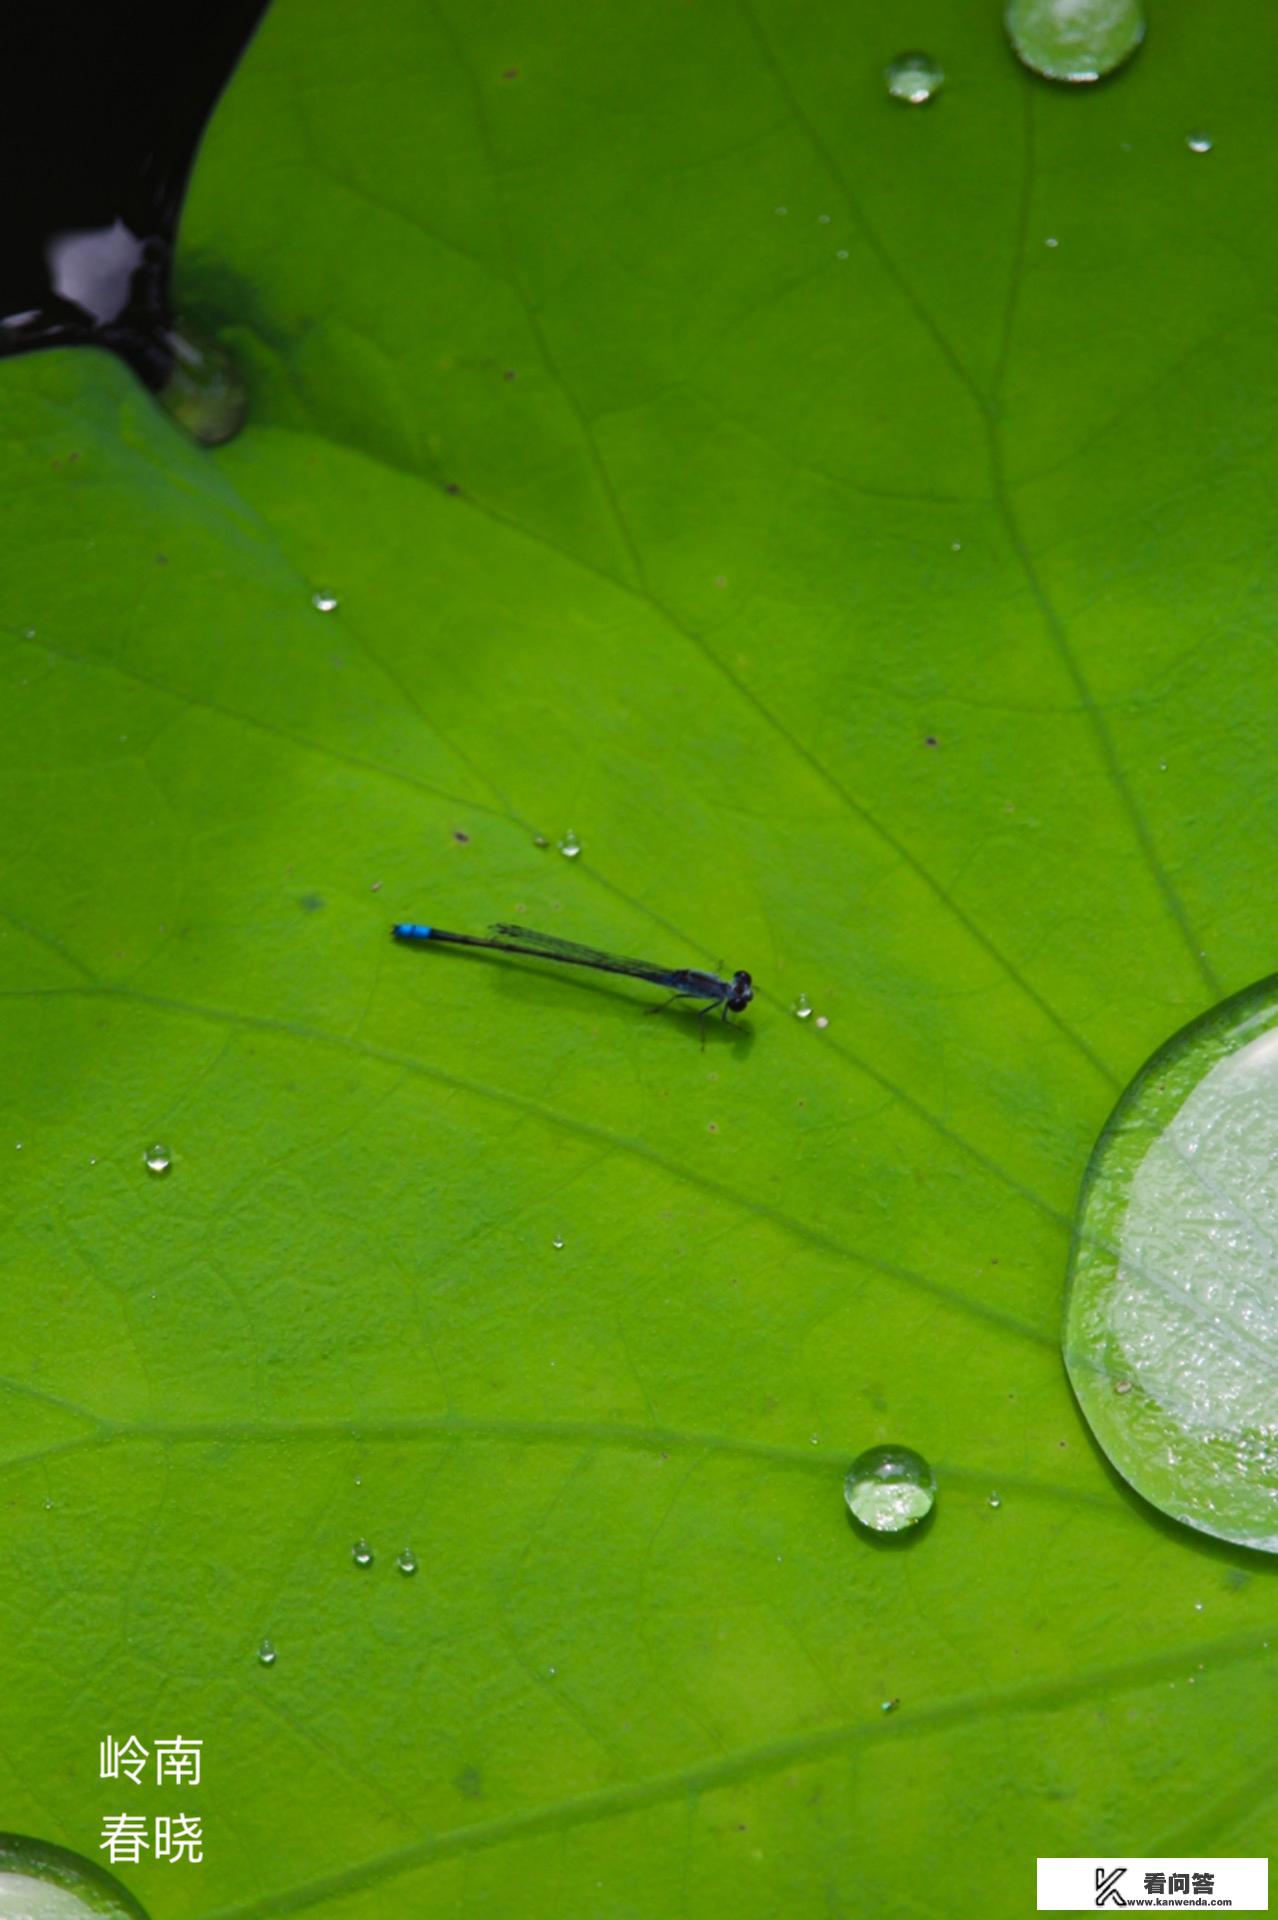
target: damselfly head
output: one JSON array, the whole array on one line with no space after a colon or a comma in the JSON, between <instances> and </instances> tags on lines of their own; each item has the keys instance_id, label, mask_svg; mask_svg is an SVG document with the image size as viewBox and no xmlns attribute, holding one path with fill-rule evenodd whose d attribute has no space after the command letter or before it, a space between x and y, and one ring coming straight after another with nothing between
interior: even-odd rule
<instances>
[{"instance_id":1,"label":"damselfly head","mask_svg":"<svg viewBox=\"0 0 1278 1920\"><path fill-rule=\"evenodd\" d=\"M731 981L731 988L726 1004L729 1011L742 1012L754 996L754 989L750 973L743 970L735 972Z\"/></svg>"}]
</instances>

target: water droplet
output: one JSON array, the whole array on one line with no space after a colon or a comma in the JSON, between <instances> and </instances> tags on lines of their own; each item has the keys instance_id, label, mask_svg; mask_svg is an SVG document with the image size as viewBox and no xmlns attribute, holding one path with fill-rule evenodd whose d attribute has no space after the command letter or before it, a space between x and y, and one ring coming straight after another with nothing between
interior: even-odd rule
<instances>
[{"instance_id":1,"label":"water droplet","mask_svg":"<svg viewBox=\"0 0 1278 1920\"><path fill-rule=\"evenodd\" d=\"M244 382L226 347L183 317L170 329L161 332L160 338L172 356L168 379L156 396L164 409L202 445L221 445L239 433L246 415L247 395Z\"/></svg>"},{"instance_id":2,"label":"water droplet","mask_svg":"<svg viewBox=\"0 0 1278 1920\"><path fill-rule=\"evenodd\" d=\"M553 1237L552 1246L557 1250L562 1250L565 1244L563 1237L557 1234Z\"/></svg>"},{"instance_id":3,"label":"water droplet","mask_svg":"<svg viewBox=\"0 0 1278 1920\"><path fill-rule=\"evenodd\" d=\"M922 52L906 52L894 59L885 70L887 89L893 98L911 105L925 104L934 98L944 82L944 72L934 58Z\"/></svg>"},{"instance_id":4,"label":"water droplet","mask_svg":"<svg viewBox=\"0 0 1278 1920\"><path fill-rule=\"evenodd\" d=\"M1056 236L1047 236L1044 242L1045 246L1050 249L1056 249L1060 243Z\"/></svg>"},{"instance_id":5,"label":"water droplet","mask_svg":"<svg viewBox=\"0 0 1278 1920\"><path fill-rule=\"evenodd\" d=\"M360 1538L354 1545L352 1549L352 1556L355 1564L362 1568L367 1568L373 1564L374 1556L372 1548L366 1539Z\"/></svg>"},{"instance_id":6,"label":"water droplet","mask_svg":"<svg viewBox=\"0 0 1278 1920\"><path fill-rule=\"evenodd\" d=\"M269 1666L275 1663L277 1656L276 1648L270 1638L264 1638L260 1643L257 1653L258 1662L264 1666Z\"/></svg>"},{"instance_id":7,"label":"water droplet","mask_svg":"<svg viewBox=\"0 0 1278 1920\"><path fill-rule=\"evenodd\" d=\"M824 1030L828 1028L829 1020L827 1016L819 1015L815 1021L816 1028Z\"/></svg>"},{"instance_id":8,"label":"water droplet","mask_svg":"<svg viewBox=\"0 0 1278 1920\"><path fill-rule=\"evenodd\" d=\"M1196 154L1205 154L1212 151L1213 143L1211 136L1201 133L1192 133L1186 136L1186 144L1190 151Z\"/></svg>"},{"instance_id":9,"label":"water droplet","mask_svg":"<svg viewBox=\"0 0 1278 1920\"><path fill-rule=\"evenodd\" d=\"M838 249L835 257L841 260L846 260L849 256L848 249Z\"/></svg>"},{"instance_id":10,"label":"water droplet","mask_svg":"<svg viewBox=\"0 0 1278 1920\"><path fill-rule=\"evenodd\" d=\"M172 1164L171 1154L167 1148L159 1143L148 1148L144 1156L145 1165L153 1175L160 1176L167 1174Z\"/></svg>"},{"instance_id":11,"label":"water droplet","mask_svg":"<svg viewBox=\"0 0 1278 1920\"><path fill-rule=\"evenodd\" d=\"M119 1879L92 1860L38 1838L0 1832L0 1911L7 1920L146 1920L145 1910ZM124 1850L117 1849L121 1861L128 1858L127 1837Z\"/></svg>"},{"instance_id":12,"label":"water droplet","mask_svg":"<svg viewBox=\"0 0 1278 1920\"><path fill-rule=\"evenodd\" d=\"M1274 1418L1273 1357L1278 1350L1278 1289L1273 1258L1278 1222L1278 978L1271 977L1224 1002L1172 1037L1125 1089L1096 1146L1083 1181L1070 1265L1063 1344L1071 1384L1098 1443L1135 1490L1163 1512L1211 1536L1278 1554L1278 1429Z\"/></svg>"},{"instance_id":13,"label":"water droplet","mask_svg":"<svg viewBox=\"0 0 1278 1920\"><path fill-rule=\"evenodd\" d=\"M1046 78L1069 83L1090 83L1115 70L1136 51L1144 37L1145 23L1141 0L1009 0L1005 15L1006 28L1016 54L1026 66Z\"/></svg>"},{"instance_id":14,"label":"water droplet","mask_svg":"<svg viewBox=\"0 0 1278 1920\"><path fill-rule=\"evenodd\" d=\"M331 593L318 590L311 595L311 603L316 610L328 614L338 609L339 603L337 596Z\"/></svg>"},{"instance_id":15,"label":"water droplet","mask_svg":"<svg viewBox=\"0 0 1278 1920\"><path fill-rule=\"evenodd\" d=\"M881 1702L880 1711L886 1714L894 1711L900 1706L900 1700L898 1696Z\"/></svg>"},{"instance_id":16,"label":"water droplet","mask_svg":"<svg viewBox=\"0 0 1278 1920\"><path fill-rule=\"evenodd\" d=\"M581 850L580 843L573 829L568 829L558 843L558 849L564 857L571 859L576 858Z\"/></svg>"},{"instance_id":17,"label":"water droplet","mask_svg":"<svg viewBox=\"0 0 1278 1920\"><path fill-rule=\"evenodd\" d=\"M549 1666L547 1670L549 1677L555 1677L556 1673L556 1668L553 1666Z\"/></svg>"},{"instance_id":18,"label":"water droplet","mask_svg":"<svg viewBox=\"0 0 1278 1920\"><path fill-rule=\"evenodd\" d=\"M806 994L800 992L793 1003L792 1011L798 1019L805 1020L810 1017L812 1010L811 1002Z\"/></svg>"},{"instance_id":19,"label":"water droplet","mask_svg":"<svg viewBox=\"0 0 1278 1920\"><path fill-rule=\"evenodd\" d=\"M788 214L788 207L783 205L777 205L774 210L779 217Z\"/></svg>"},{"instance_id":20,"label":"water droplet","mask_svg":"<svg viewBox=\"0 0 1278 1920\"><path fill-rule=\"evenodd\" d=\"M925 1459L907 1446L889 1445L869 1449L856 1459L844 1479L844 1498L854 1518L867 1529L877 1532L898 1532L918 1524L933 1508L936 1492L935 1475Z\"/></svg>"},{"instance_id":21,"label":"water droplet","mask_svg":"<svg viewBox=\"0 0 1278 1920\"><path fill-rule=\"evenodd\" d=\"M832 217L824 213L817 216L818 223L823 224L829 224Z\"/></svg>"},{"instance_id":22,"label":"water droplet","mask_svg":"<svg viewBox=\"0 0 1278 1920\"><path fill-rule=\"evenodd\" d=\"M1201 1600L1194 1603L1194 1610L1200 1612L1204 1611L1204 1604Z\"/></svg>"},{"instance_id":23,"label":"water droplet","mask_svg":"<svg viewBox=\"0 0 1278 1920\"><path fill-rule=\"evenodd\" d=\"M418 1564L416 1556L411 1549L405 1548L397 1556L396 1564L403 1575L410 1576L416 1573Z\"/></svg>"},{"instance_id":24,"label":"water droplet","mask_svg":"<svg viewBox=\"0 0 1278 1920\"><path fill-rule=\"evenodd\" d=\"M1001 1506L1001 1497L996 1491L989 1494L987 1503L990 1508L998 1510Z\"/></svg>"},{"instance_id":25,"label":"water droplet","mask_svg":"<svg viewBox=\"0 0 1278 1920\"><path fill-rule=\"evenodd\" d=\"M533 842L534 846L541 850L547 849L550 844L548 837L540 833L533 834Z\"/></svg>"},{"instance_id":26,"label":"water droplet","mask_svg":"<svg viewBox=\"0 0 1278 1920\"><path fill-rule=\"evenodd\" d=\"M819 1445L819 1435L814 1433L810 1437L810 1444L814 1446Z\"/></svg>"}]
</instances>

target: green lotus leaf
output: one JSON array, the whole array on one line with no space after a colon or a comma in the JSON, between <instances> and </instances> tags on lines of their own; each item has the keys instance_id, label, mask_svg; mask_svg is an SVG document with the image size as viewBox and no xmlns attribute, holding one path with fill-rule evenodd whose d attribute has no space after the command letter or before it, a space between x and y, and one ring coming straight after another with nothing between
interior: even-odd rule
<instances>
[{"instance_id":1,"label":"green lotus leaf","mask_svg":"<svg viewBox=\"0 0 1278 1920\"><path fill-rule=\"evenodd\" d=\"M639 8L277 0L219 108L196 169L179 245L179 310L241 370L248 419L226 445L198 447L111 358L82 350L9 361L0 376L5 510L2 975L7 1177L0 1445L11 1574L2 1596L5 1826L97 1859L106 1817L200 1814L205 1859L110 1866L156 1916L617 1915L1023 1914L1037 1854L1266 1853L1272 1829L1273 1559L1170 1521L1130 1490L1092 1439L1061 1364L1060 1330L1071 1223L1087 1157L1122 1087L1170 1033L1275 967L1273 691L1278 542L1270 12L1160 9L1132 66L1092 91L1045 87L1012 58L997 8L661 1ZM652 989L571 969L391 943L398 919L475 931L506 920L674 966L749 968L759 993L740 1025L647 1009ZM849 1523L842 1477L866 1448L919 1451L939 1486L929 1524L880 1549ZM201 1785L101 1779L100 1741L202 1739ZM932 54L947 82L923 111L891 99L883 71L905 47Z\"/></svg>"}]
</instances>

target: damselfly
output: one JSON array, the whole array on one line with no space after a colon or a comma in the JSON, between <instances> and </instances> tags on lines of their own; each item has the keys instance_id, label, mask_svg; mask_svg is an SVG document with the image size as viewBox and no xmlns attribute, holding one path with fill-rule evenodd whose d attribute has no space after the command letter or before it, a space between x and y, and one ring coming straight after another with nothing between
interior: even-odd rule
<instances>
[{"instance_id":1,"label":"damselfly","mask_svg":"<svg viewBox=\"0 0 1278 1920\"><path fill-rule=\"evenodd\" d=\"M668 969L640 960L627 958L516 925L494 924L486 937L473 936L415 923L398 923L391 928L393 939L408 944L444 943L523 955L635 978L670 990L671 999L684 998L703 1001L699 1011L702 1016L717 1007L725 1021L729 1012L742 1013L755 994L750 973L739 969L727 980L712 972L693 968Z\"/></svg>"}]
</instances>

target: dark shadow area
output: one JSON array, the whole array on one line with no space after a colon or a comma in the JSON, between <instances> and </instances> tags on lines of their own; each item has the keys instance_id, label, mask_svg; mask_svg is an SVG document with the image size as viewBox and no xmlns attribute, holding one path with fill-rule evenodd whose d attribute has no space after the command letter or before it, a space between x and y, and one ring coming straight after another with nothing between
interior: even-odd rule
<instances>
[{"instance_id":1,"label":"dark shadow area","mask_svg":"<svg viewBox=\"0 0 1278 1920\"><path fill-rule=\"evenodd\" d=\"M155 0L108 0L91 7L78 0L42 0L40 5L8 9L0 40L0 159L10 187L0 259L0 355L81 343L116 351L153 390L165 385L172 369L170 272L178 220L195 153L211 111L264 13L267 0L189 0L181 7Z\"/></svg>"}]
</instances>

